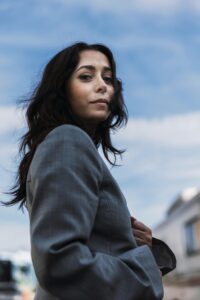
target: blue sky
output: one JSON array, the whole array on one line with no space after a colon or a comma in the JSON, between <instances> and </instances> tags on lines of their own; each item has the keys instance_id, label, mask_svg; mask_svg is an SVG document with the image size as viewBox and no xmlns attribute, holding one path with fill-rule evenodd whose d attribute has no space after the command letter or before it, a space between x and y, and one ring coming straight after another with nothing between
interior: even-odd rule
<instances>
[{"instance_id":1,"label":"blue sky","mask_svg":"<svg viewBox=\"0 0 200 300\"><path fill-rule=\"evenodd\" d=\"M128 126L112 138L118 147L127 149L122 162L122 167L111 169L126 197L129 208L132 214L150 226L154 226L164 218L166 210L179 193L186 188L200 185L200 60L199 56L200 44L200 2L196 0L123 0L93 0L39 0L31 1L20 0L16 1L2 0L0 4L0 121L0 179L0 198L8 199L3 193L12 185L18 159L17 152L19 138L26 128L23 113L17 110L17 101L26 96L38 82L44 66L56 52L76 41L97 42L103 43L111 48L117 61L118 75L123 82L125 99L129 113ZM11 208L0 207L0 248L15 249L19 247L29 248L28 225L27 214L23 215L15 207Z\"/></svg>"}]
</instances>

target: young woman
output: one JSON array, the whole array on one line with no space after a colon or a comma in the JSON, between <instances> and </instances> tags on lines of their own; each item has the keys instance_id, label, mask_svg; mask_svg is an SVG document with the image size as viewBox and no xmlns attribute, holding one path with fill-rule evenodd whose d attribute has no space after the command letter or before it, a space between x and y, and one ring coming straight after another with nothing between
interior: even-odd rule
<instances>
[{"instance_id":1,"label":"young woman","mask_svg":"<svg viewBox=\"0 0 200 300\"><path fill-rule=\"evenodd\" d=\"M28 103L27 112L28 132L24 135L21 146L21 150L24 154L23 158L19 167L18 180L13 193L14 197L7 205L17 204L25 205L29 212L30 224L31 249L33 264L38 281L38 286L35 299L40 300L62 299L63 300L156 300L164 298L161 275L171 271L175 266L175 258L170 249L162 242L153 239L149 228L131 216L127 207L126 201L118 185L98 153L97 148L101 145L106 159L115 166L115 159L112 163L107 152L113 153L114 157L123 152L113 147L110 136L111 132L128 120L126 110L122 95L122 86L116 75L116 67L111 51L105 46L98 44L89 45L85 43L77 43L60 52L47 64L40 83Z\"/></svg>"}]
</instances>

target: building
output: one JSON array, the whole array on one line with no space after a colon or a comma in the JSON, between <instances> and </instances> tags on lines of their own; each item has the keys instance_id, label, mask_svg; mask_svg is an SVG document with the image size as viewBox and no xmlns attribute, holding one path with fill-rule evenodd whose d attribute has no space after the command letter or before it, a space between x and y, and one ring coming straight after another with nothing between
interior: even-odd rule
<instances>
[{"instance_id":1,"label":"building","mask_svg":"<svg viewBox=\"0 0 200 300\"><path fill-rule=\"evenodd\" d=\"M155 228L154 233L155 236L165 241L173 250L177 259L177 268L164 278L165 285L169 295L167 295L165 299L174 300L172 299L181 300L200 300L200 191L196 188L190 188L183 191L172 204L168 209L165 220Z\"/></svg>"}]
</instances>

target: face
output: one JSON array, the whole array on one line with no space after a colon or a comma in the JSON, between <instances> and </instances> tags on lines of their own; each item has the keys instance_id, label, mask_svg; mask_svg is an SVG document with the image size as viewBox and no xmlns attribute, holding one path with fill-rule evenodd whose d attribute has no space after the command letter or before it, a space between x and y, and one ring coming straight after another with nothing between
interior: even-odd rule
<instances>
[{"instance_id":1,"label":"face","mask_svg":"<svg viewBox=\"0 0 200 300\"><path fill-rule=\"evenodd\" d=\"M85 122L89 126L97 126L100 122L105 121L108 117L110 113L108 105L112 98L114 91L112 80L112 73L111 69L110 64L106 56L102 53L98 51L92 50L85 50L80 53L80 58L79 62L70 79L68 83L69 98L73 113L81 120Z\"/></svg>"}]
</instances>

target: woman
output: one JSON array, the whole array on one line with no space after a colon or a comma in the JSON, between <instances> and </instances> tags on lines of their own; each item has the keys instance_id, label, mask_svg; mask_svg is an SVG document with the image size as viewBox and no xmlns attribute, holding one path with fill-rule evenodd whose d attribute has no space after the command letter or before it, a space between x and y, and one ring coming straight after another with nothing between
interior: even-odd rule
<instances>
[{"instance_id":1,"label":"woman","mask_svg":"<svg viewBox=\"0 0 200 300\"><path fill-rule=\"evenodd\" d=\"M25 204L29 212L30 220L31 251L34 268L39 282L35 299L40 300L60 299L67 300L152 300L162 299L163 295L161 272L166 273L175 268L175 262L173 254L167 246L161 243L165 258L158 255L160 245L155 249L150 231L145 225L131 217L125 199L116 182L98 153L97 148L101 145L106 159L111 163L108 152L112 153L115 158L123 152L113 147L109 133L127 121L126 107L123 100L121 82L117 79L115 63L111 52L107 47L97 44L76 43L60 52L47 64L41 81L34 93L28 105L27 112L28 132L24 135L21 146L24 156L19 167L18 182L13 192L14 198L8 205L19 203L21 208Z\"/></svg>"}]
</instances>

